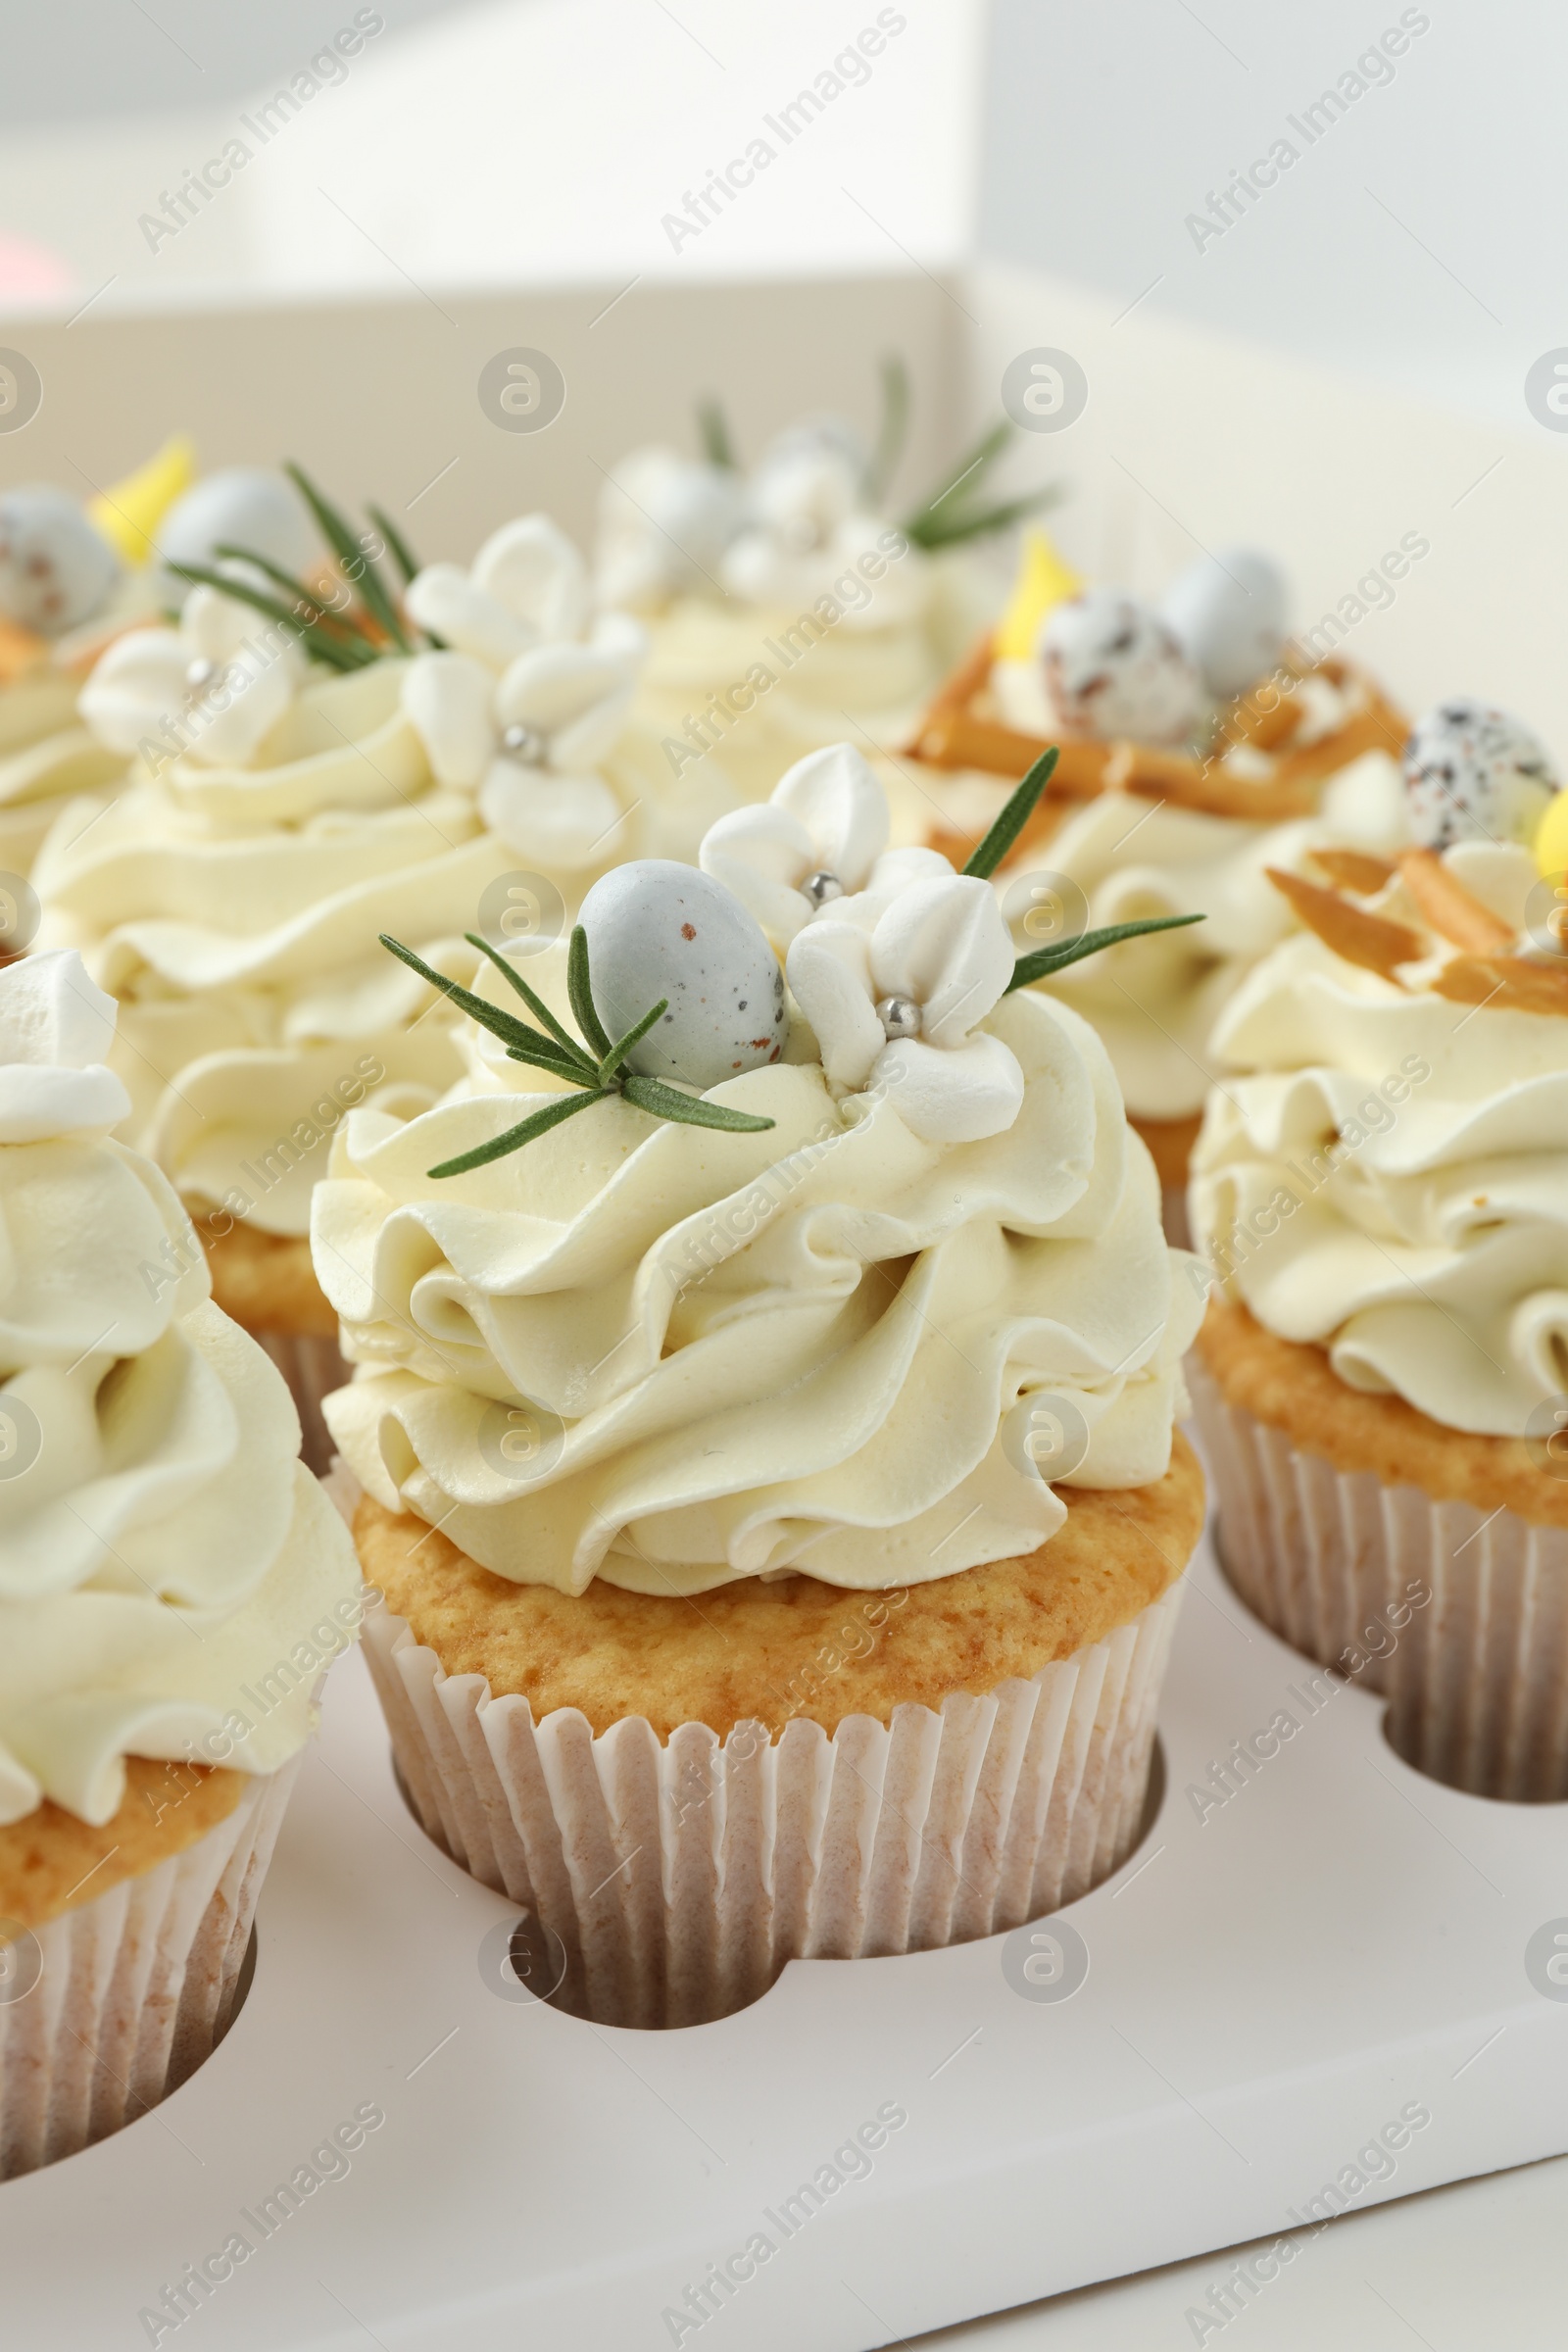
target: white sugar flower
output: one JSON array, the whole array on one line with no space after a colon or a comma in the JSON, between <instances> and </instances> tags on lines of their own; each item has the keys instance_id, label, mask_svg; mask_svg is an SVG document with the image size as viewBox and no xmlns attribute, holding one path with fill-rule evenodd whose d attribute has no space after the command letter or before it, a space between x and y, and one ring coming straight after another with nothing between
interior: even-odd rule
<instances>
[{"instance_id":1,"label":"white sugar flower","mask_svg":"<svg viewBox=\"0 0 1568 2352\"><path fill-rule=\"evenodd\" d=\"M606 606L635 610L656 607L680 594L713 589L725 550L742 520L744 490L740 476L731 468L687 459L669 449L654 445L632 453L614 467L601 494L597 574L598 593Z\"/></svg>"},{"instance_id":2,"label":"white sugar flower","mask_svg":"<svg viewBox=\"0 0 1568 2352\"><path fill-rule=\"evenodd\" d=\"M785 969L789 987L816 1038L824 1071L834 1086L849 1093L886 1087L904 1123L918 1137L932 1143L975 1142L1010 1128L1022 1104L1025 1081L1015 1056L1002 1041L976 1028L1009 988L1015 955L994 893L986 880L952 873L905 887L882 910L869 930L831 917L804 926L789 949Z\"/></svg>"},{"instance_id":3,"label":"white sugar flower","mask_svg":"<svg viewBox=\"0 0 1568 2352\"><path fill-rule=\"evenodd\" d=\"M439 636L446 645L497 671L543 641L580 638L589 616L590 597L586 567L574 544L547 514L534 514L502 526L482 545L469 570L450 562L426 565L407 589L407 610L421 628Z\"/></svg>"},{"instance_id":4,"label":"white sugar flower","mask_svg":"<svg viewBox=\"0 0 1568 2352\"><path fill-rule=\"evenodd\" d=\"M116 1028L117 1004L89 976L76 950L61 950L31 956L9 964L0 975L0 1144L16 1145L78 1134L106 1133L130 1113L131 1103L122 1080L106 1066Z\"/></svg>"},{"instance_id":5,"label":"white sugar flower","mask_svg":"<svg viewBox=\"0 0 1568 2352\"><path fill-rule=\"evenodd\" d=\"M757 604L775 607L805 606L831 588L834 578L874 549L889 526L868 509L862 487L862 471L840 434L805 428L785 436L761 461L747 486L747 521L726 552L719 576L730 593ZM844 612L841 624L849 629L884 627L917 611L927 591L918 564L906 560L883 569L872 598Z\"/></svg>"},{"instance_id":6,"label":"white sugar flower","mask_svg":"<svg viewBox=\"0 0 1568 2352\"><path fill-rule=\"evenodd\" d=\"M951 874L948 861L931 850L887 851L890 819L884 790L863 757L850 745L839 744L808 755L785 772L766 804L730 811L710 828L699 850L699 864L742 901L776 945L786 946L805 925L830 909L834 919L868 929L889 898L912 882Z\"/></svg>"},{"instance_id":7,"label":"white sugar flower","mask_svg":"<svg viewBox=\"0 0 1568 2352\"><path fill-rule=\"evenodd\" d=\"M403 683L403 704L442 785L477 791L479 811L490 829L519 853L561 869L584 867L623 814L621 800L598 767L616 743L634 696L641 633L620 615L606 615L583 643L590 608L586 570L575 547L547 516L538 514L506 525L485 543L468 573L449 563L427 566L409 586L410 615L448 649L416 655Z\"/></svg>"},{"instance_id":8,"label":"white sugar flower","mask_svg":"<svg viewBox=\"0 0 1568 2352\"><path fill-rule=\"evenodd\" d=\"M148 746L163 759L179 752L205 766L246 766L266 738L288 712L309 669L294 638L250 608L209 586L199 585L187 596L177 627L137 628L115 641L101 657L82 690L79 709L88 727L110 749L131 758Z\"/></svg>"}]
</instances>

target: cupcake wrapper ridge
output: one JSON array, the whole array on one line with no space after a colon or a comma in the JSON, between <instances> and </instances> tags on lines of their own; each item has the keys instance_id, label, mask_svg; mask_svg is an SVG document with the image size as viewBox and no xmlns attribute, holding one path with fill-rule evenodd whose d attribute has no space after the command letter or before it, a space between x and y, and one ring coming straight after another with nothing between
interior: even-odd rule
<instances>
[{"instance_id":1,"label":"cupcake wrapper ridge","mask_svg":"<svg viewBox=\"0 0 1568 2352\"><path fill-rule=\"evenodd\" d=\"M1343 1472L1226 1398L1196 1352L1185 1367L1219 1514L1219 1544L1227 1575L1239 1594L1269 1629L1310 1659L1346 1671L1388 1699L1387 1736L1398 1756L1433 1779L1475 1795L1521 1802L1568 1798L1568 1530L1531 1524L1507 1508L1490 1516L1464 1500L1436 1500L1414 1486L1388 1487L1372 1472Z\"/></svg>"},{"instance_id":2,"label":"cupcake wrapper ridge","mask_svg":"<svg viewBox=\"0 0 1568 2352\"><path fill-rule=\"evenodd\" d=\"M429 1835L475 1877L535 1916L559 1960L556 2005L599 2023L647 2028L710 2022L759 1999L792 1958L852 1958L928 1949L996 1934L1076 1899L1119 1867L1139 1836L1149 1779L1156 1707L1181 1592L1180 1583L1106 1639L980 1697L954 1691L938 1709L901 1705L890 1724L851 1715L833 1733L796 1718L775 1741L761 1723L739 1723L723 1742L703 1723L684 1723L662 1743L645 1718L625 1718L596 1738L581 1712L562 1708L536 1724L525 1696L493 1696L483 1675L449 1676L401 1616L382 1606L366 1621L365 1645L409 1800Z\"/></svg>"},{"instance_id":3,"label":"cupcake wrapper ridge","mask_svg":"<svg viewBox=\"0 0 1568 2352\"><path fill-rule=\"evenodd\" d=\"M105 2138L167 2097L208 2058L229 2026L260 1891L297 1768L297 1759L268 1778L249 1782L234 1810L194 1845L50 1921L12 1947L37 1970L27 1993L0 2004L0 2181L33 2170Z\"/></svg>"}]
</instances>

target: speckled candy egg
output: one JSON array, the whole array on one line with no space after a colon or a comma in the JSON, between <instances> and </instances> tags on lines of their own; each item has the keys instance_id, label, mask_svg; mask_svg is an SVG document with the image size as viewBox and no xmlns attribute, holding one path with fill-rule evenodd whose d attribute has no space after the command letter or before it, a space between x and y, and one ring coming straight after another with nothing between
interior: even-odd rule
<instances>
[{"instance_id":1,"label":"speckled candy egg","mask_svg":"<svg viewBox=\"0 0 1568 2352\"><path fill-rule=\"evenodd\" d=\"M1521 722L1503 710L1472 700L1454 700L1438 707L1418 723L1404 747L1403 764L1410 828L1417 846L1440 850L1466 839L1530 844L1559 784L1544 746Z\"/></svg>"},{"instance_id":2,"label":"speckled candy egg","mask_svg":"<svg viewBox=\"0 0 1568 2352\"><path fill-rule=\"evenodd\" d=\"M612 1038L624 1034L661 997L669 1000L666 1014L633 1051L627 1064L634 1071L706 1090L741 1072L778 1060L788 1032L782 968L754 917L725 887L700 871L666 859L633 860L605 874L588 892L578 917L587 936L593 996L602 1020Z\"/></svg>"},{"instance_id":3,"label":"speckled candy egg","mask_svg":"<svg viewBox=\"0 0 1568 2352\"><path fill-rule=\"evenodd\" d=\"M1162 602L1160 612L1212 696L1220 700L1231 700L1267 675L1279 662L1285 640L1287 589L1283 574L1269 559L1256 551L1233 548L1199 560L1173 583Z\"/></svg>"},{"instance_id":4,"label":"speckled candy egg","mask_svg":"<svg viewBox=\"0 0 1568 2352\"><path fill-rule=\"evenodd\" d=\"M227 545L253 551L295 577L318 563L322 552L301 500L285 476L265 467L237 467L218 470L199 481L171 507L156 533L161 562L154 574L159 595L176 610L189 592L189 585L168 567L174 564L209 569L219 564L218 548Z\"/></svg>"},{"instance_id":5,"label":"speckled candy egg","mask_svg":"<svg viewBox=\"0 0 1568 2352\"><path fill-rule=\"evenodd\" d=\"M0 615L23 627L48 637L58 636L91 618L106 601L119 571L118 558L73 496L52 485L23 485L0 497Z\"/></svg>"},{"instance_id":6,"label":"speckled candy egg","mask_svg":"<svg viewBox=\"0 0 1568 2352\"><path fill-rule=\"evenodd\" d=\"M1101 739L1130 738L1149 744L1176 744L1190 737L1203 704L1202 684L1165 621L1135 599L1116 590L1090 590L1054 608L1043 624L1038 643L1050 697L1060 724L1073 734Z\"/></svg>"}]
</instances>

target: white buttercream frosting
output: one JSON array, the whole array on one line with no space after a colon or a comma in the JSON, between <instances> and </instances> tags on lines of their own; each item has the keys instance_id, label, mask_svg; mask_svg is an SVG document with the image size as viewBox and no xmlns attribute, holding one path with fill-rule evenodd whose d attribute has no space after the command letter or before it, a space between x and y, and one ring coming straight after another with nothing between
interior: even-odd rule
<instances>
[{"instance_id":1,"label":"white buttercream frosting","mask_svg":"<svg viewBox=\"0 0 1568 2352\"><path fill-rule=\"evenodd\" d=\"M1086 1014L1106 1042L1130 1114L1157 1122L1197 1114L1218 1067L1208 1049L1214 1022L1254 963L1297 926L1290 906L1263 878L1268 865L1315 874L1308 854L1316 846L1341 845L1394 852L1408 840L1402 783L1394 760L1374 752L1343 769L1325 785L1318 816L1272 825L1159 804L1138 795L1114 791L1070 809L1049 841L998 876L997 885L1020 954L1052 944L1059 929L1096 928L1152 916L1202 913L1202 923L1122 943L1042 984Z\"/></svg>"},{"instance_id":2,"label":"white buttercream frosting","mask_svg":"<svg viewBox=\"0 0 1568 2352\"><path fill-rule=\"evenodd\" d=\"M1568 1390L1568 1017L1447 1001L1424 985L1455 951L1434 934L1401 880L1368 903L1420 935L1423 956L1391 979L1342 959L1312 933L1291 938L1246 978L1219 1021L1213 1048L1224 1069L1194 1152L1193 1227L1231 1290L1270 1331L1326 1348L1335 1372L1352 1388L1398 1395L1446 1426L1481 1434L1525 1435L1533 1412ZM1466 842L1446 851L1443 862L1527 944L1525 904L1537 878L1527 850Z\"/></svg>"},{"instance_id":3,"label":"white buttercream frosting","mask_svg":"<svg viewBox=\"0 0 1568 2352\"><path fill-rule=\"evenodd\" d=\"M650 644L636 707L681 760L704 744L714 747L746 799L763 798L789 762L843 736L847 716L863 728L862 749L891 757L930 693L994 616L999 594L966 548L928 554L869 506L863 488L865 455L844 429L825 421L781 435L749 477L681 460L662 448L635 452L605 485L598 569L602 593L633 601L647 616Z\"/></svg>"},{"instance_id":4,"label":"white buttercream frosting","mask_svg":"<svg viewBox=\"0 0 1568 2352\"><path fill-rule=\"evenodd\" d=\"M899 1084L835 1085L799 1014L783 1061L722 1082L707 1098L776 1121L766 1134L718 1133L656 1121L619 1099L603 1102L505 1158L452 1180L426 1171L500 1133L550 1099L550 1083L483 1041L466 1086L413 1122L362 1109L340 1129L313 1215L317 1265L359 1371L326 1408L337 1443L359 1478L387 1507L416 1510L497 1574L579 1592L596 1576L633 1591L698 1592L745 1576L800 1571L848 1588L922 1582L1035 1548L1063 1523L1063 1503L1005 1438L1005 1418L1031 1396L1061 1398L1088 1436L1070 1484L1131 1487L1162 1474L1199 1298L1160 1236L1158 1187L1147 1152L1126 1126L1108 1058L1093 1031L1068 1008L1023 992L993 1001L974 1032L1019 1072L1019 1101L1003 1131L967 1143L923 1139L903 1116ZM564 956L533 958L527 977L564 1013Z\"/></svg>"},{"instance_id":5,"label":"white buttercream frosting","mask_svg":"<svg viewBox=\"0 0 1568 2352\"><path fill-rule=\"evenodd\" d=\"M298 1457L299 1424L284 1383L262 1349L212 1304L205 1257L174 1193L156 1168L107 1134L126 1105L108 1061L116 1010L74 954L40 955L0 971L0 1824L28 1815L46 1796L93 1824L110 1820L122 1800L125 1754L223 1762L243 1771L273 1771L305 1742L318 1668L351 1639L359 1578L348 1534Z\"/></svg>"},{"instance_id":6,"label":"white buttercream frosting","mask_svg":"<svg viewBox=\"0 0 1568 2352\"><path fill-rule=\"evenodd\" d=\"M385 930L438 963L471 931L496 927L494 901L517 883L546 934L564 924L595 873L634 853L692 857L704 827L730 798L710 764L677 782L647 734L624 723L624 659L537 638L544 628L580 624L585 585L561 555L560 537L537 516L495 536L485 587L449 565L420 573L431 610L465 602L475 630L489 601L522 648L506 674L528 667L541 725L562 718L567 751L585 772L561 777L491 757L488 733L477 764L438 778L425 741L429 679L463 663L481 680L485 729L496 681L477 660L454 650L298 683L242 764L220 763L211 727L179 758L138 760L114 800L69 808L46 843L34 877L46 943L74 944L122 1007L115 1061L135 1105L126 1137L153 1154L184 1195L275 1233L306 1234L310 1187L325 1169L325 1140L348 1107L371 1095L404 1111L429 1104L461 1074L449 1007L376 944ZM487 796L498 769L536 797L561 787L565 832L493 825ZM563 711L590 666L609 663L612 710ZM579 822L583 794L592 795L592 843Z\"/></svg>"}]
</instances>

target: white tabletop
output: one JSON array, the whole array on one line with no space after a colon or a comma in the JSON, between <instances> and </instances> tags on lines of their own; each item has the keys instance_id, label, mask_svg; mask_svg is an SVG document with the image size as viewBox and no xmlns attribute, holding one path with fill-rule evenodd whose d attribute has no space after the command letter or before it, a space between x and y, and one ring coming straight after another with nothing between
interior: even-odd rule
<instances>
[{"instance_id":1,"label":"white tabletop","mask_svg":"<svg viewBox=\"0 0 1568 2352\"><path fill-rule=\"evenodd\" d=\"M1200 2342L1234 2352L1559 2352L1568 2333L1568 2157L1435 2189L1341 2219L1302 2245L1298 2259L1224 2321L1208 2302L1210 2288L1223 2285L1238 2262L1263 2246L1240 2247L1076 2292L917 2339L922 2347L963 2347L965 2352L1140 2352Z\"/></svg>"}]
</instances>

